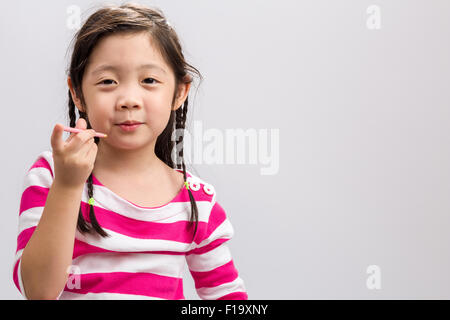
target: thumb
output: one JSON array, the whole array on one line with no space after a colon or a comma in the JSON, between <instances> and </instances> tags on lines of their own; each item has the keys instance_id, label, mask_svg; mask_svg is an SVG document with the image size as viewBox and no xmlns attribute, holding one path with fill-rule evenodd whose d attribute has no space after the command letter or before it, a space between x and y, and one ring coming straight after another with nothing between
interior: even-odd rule
<instances>
[{"instance_id":1,"label":"thumb","mask_svg":"<svg viewBox=\"0 0 450 320\"><path fill-rule=\"evenodd\" d=\"M79 118L76 123L75 129L76 128L84 130L87 128L87 123L85 119L81 118Z\"/></svg>"},{"instance_id":2,"label":"thumb","mask_svg":"<svg viewBox=\"0 0 450 320\"><path fill-rule=\"evenodd\" d=\"M51 144L52 148L54 151L58 151L62 150L63 146L63 141L62 137L63 131L63 125L59 124L56 124L53 130L51 137Z\"/></svg>"},{"instance_id":3,"label":"thumb","mask_svg":"<svg viewBox=\"0 0 450 320\"><path fill-rule=\"evenodd\" d=\"M80 118L76 121L75 128L84 130L87 128L87 124L85 120L86 119ZM69 137L67 138L65 142L68 143L70 142L77 133L70 133Z\"/></svg>"}]
</instances>

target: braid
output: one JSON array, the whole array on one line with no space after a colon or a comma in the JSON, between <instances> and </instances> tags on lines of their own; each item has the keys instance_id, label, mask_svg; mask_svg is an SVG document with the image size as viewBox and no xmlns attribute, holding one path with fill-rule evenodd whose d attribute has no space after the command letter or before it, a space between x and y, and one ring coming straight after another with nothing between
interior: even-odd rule
<instances>
[{"instance_id":1,"label":"braid","mask_svg":"<svg viewBox=\"0 0 450 320\"><path fill-rule=\"evenodd\" d=\"M70 127L75 127L76 125L76 119L75 110L76 108L71 95L70 91L69 89L68 94L69 100L68 98L69 104L69 113Z\"/></svg>"},{"instance_id":2,"label":"braid","mask_svg":"<svg viewBox=\"0 0 450 320\"><path fill-rule=\"evenodd\" d=\"M91 224L94 230L103 237L105 237L109 236L101 227L98 222L95 215L94 209L94 205L89 203L89 217L91 221ZM91 173L88 179L88 197L89 199L93 197L93 182L92 173Z\"/></svg>"},{"instance_id":3,"label":"braid","mask_svg":"<svg viewBox=\"0 0 450 320\"><path fill-rule=\"evenodd\" d=\"M91 222L92 227L89 226L83 216L82 211L80 205L77 223L77 227L80 232L84 233L89 232L93 229L99 234L104 237L109 236L100 226L95 216L94 208L93 204L89 204L89 218ZM70 126L74 128L76 124L75 105L69 90L69 112ZM88 178L88 197L89 199L93 197L93 183L92 172ZM87 129L92 129L86 113L79 111L80 118L85 119L87 124ZM98 144L99 140L98 136L94 138L95 143Z\"/></svg>"},{"instance_id":4,"label":"braid","mask_svg":"<svg viewBox=\"0 0 450 320\"><path fill-rule=\"evenodd\" d=\"M175 124L176 129L183 129L183 133L184 132L186 120L186 116L188 108L188 98L187 96L183 106L185 107L181 108L181 107L176 110L176 126ZM188 192L191 204L191 211L190 222L193 223L195 222L195 227L193 235L194 240L198 225L198 209L190 188L188 188ZM181 142L180 152L177 149L177 167L179 166L178 155L181 159L181 164L183 172L184 181L186 184L187 178L186 171L186 167L184 162L183 151L184 153L183 143L184 137L182 134L177 141ZM176 130L177 133L180 130Z\"/></svg>"}]
</instances>

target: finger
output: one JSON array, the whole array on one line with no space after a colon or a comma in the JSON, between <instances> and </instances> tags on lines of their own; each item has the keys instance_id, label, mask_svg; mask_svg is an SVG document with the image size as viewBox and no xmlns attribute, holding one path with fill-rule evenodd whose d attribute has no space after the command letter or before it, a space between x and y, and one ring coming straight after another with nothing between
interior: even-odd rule
<instances>
[{"instance_id":1,"label":"finger","mask_svg":"<svg viewBox=\"0 0 450 320\"><path fill-rule=\"evenodd\" d=\"M79 118L76 123L75 128L79 129L84 130L87 128L87 124L85 119L81 118ZM71 133L68 138L67 138L65 142L67 143L71 141L76 134L77 136L77 133Z\"/></svg>"},{"instance_id":2,"label":"finger","mask_svg":"<svg viewBox=\"0 0 450 320\"><path fill-rule=\"evenodd\" d=\"M79 133L76 133L69 143L66 144L67 151L68 150L77 150L81 148L84 145L89 142L94 142L94 137L96 133L95 130L91 129L87 129Z\"/></svg>"},{"instance_id":3,"label":"finger","mask_svg":"<svg viewBox=\"0 0 450 320\"><path fill-rule=\"evenodd\" d=\"M96 143L94 141L91 145L89 142L89 147L85 155L85 159L86 158L90 159L90 157L94 157L93 161L95 159L98 147Z\"/></svg>"},{"instance_id":4,"label":"finger","mask_svg":"<svg viewBox=\"0 0 450 320\"><path fill-rule=\"evenodd\" d=\"M76 128L82 129L83 130L87 128L87 123L85 119L81 118L79 118L76 123Z\"/></svg>"},{"instance_id":5,"label":"finger","mask_svg":"<svg viewBox=\"0 0 450 320\"><path fill-rule=\"evenodd\" d=\"M63 131L63 125L59 124L56 124L53 130L51 137L51 145L53 150L57 152L62 150L64 143L62 139Z\"/></svg>"}]
</instances>

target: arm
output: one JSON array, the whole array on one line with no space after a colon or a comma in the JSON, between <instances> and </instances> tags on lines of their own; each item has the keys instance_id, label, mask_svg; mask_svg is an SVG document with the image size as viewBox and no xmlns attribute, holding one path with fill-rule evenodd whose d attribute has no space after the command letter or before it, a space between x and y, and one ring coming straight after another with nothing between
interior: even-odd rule
<instances>
[{"instance_id":1,"label":"arm","mask_svg":"<svg viewBox=\"0 0 450 320\"><path fill-rule=\"evenodd\" d=\"M239 275L226 242L230 240L234 233L233 228L222 207L217 202L213 201L214 204L211 211L206 229L201 237L197 246L186 255L186 260L191 274L194 280L196 291L200 298L204 300L247 300L248 297L244 283L242 279Z\"/></svg>"},{"instance_id":2,"label":"arm","mask_svg":"<svg viewBox=\"0 0 450 320\"><path fill-rule=\"evenodd\" d=\"M56 299L61 291L63 290L68 277L66 270L71 265L78 214L83 189L83 185L76 187L69 187L62 185L55 179L50 189L40 221L33 233L22 253L21 268L21 275L25 292L22 293L29 299Z\"/></svg>"},{"instance_id":3,"label":"arm","mask_svg":"<svg viewBox=\"0 0 450 320\"><path fill-rule=\"evenodd\" d=\"M66 272L72 261L77 221L84 184L93 168L97 151L97 146L94 141L95 130L86 130L86 123L84 119L78 119L76 128L83 129L78 133L73 133L64 143L62 139L63 125L57 124L54 128L51 139L53 154L43 155L43 159L38 159L26 175L24 191L22 195L19 219L19 232L15 266L13 272L14 282L25 298L40 299L57 299L60 292L64 289L68 276ZM54 162L53 170L49 163Z\"/></svg>"}]
</instances>

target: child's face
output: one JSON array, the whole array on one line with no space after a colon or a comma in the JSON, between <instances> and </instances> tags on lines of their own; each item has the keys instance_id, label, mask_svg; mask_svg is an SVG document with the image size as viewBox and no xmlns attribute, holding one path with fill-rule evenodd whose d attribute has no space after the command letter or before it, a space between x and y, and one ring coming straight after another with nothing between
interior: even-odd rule
<instances>
[{"instance_id":1,"label":"child's face","mask_svg":"<svg viewBox=\"0 0 450 320\"><path fill-rule=\"evenodd\" d=\"M179 94L173 106L171 105L175 88L175 76L160 54L152 44L150 36L145 33L122 35L111 35L106 37L99 42L91 54L82 80L82 90L85 100L89 122L94 130L108 135L104 142L122 149L134 149L155 142L157 137L162 133L168 122L171 110L175 110L183 104L188 93L189 84L179 85ZM117 124L127 120L144 122L133 131L125 131ZM81 104L71 91L77 108L80 108ZM114 69L98 70L103 66L114 66ZM139 67L148 64L155 65L152 67Z\"/></svg>"}]
</instances>

